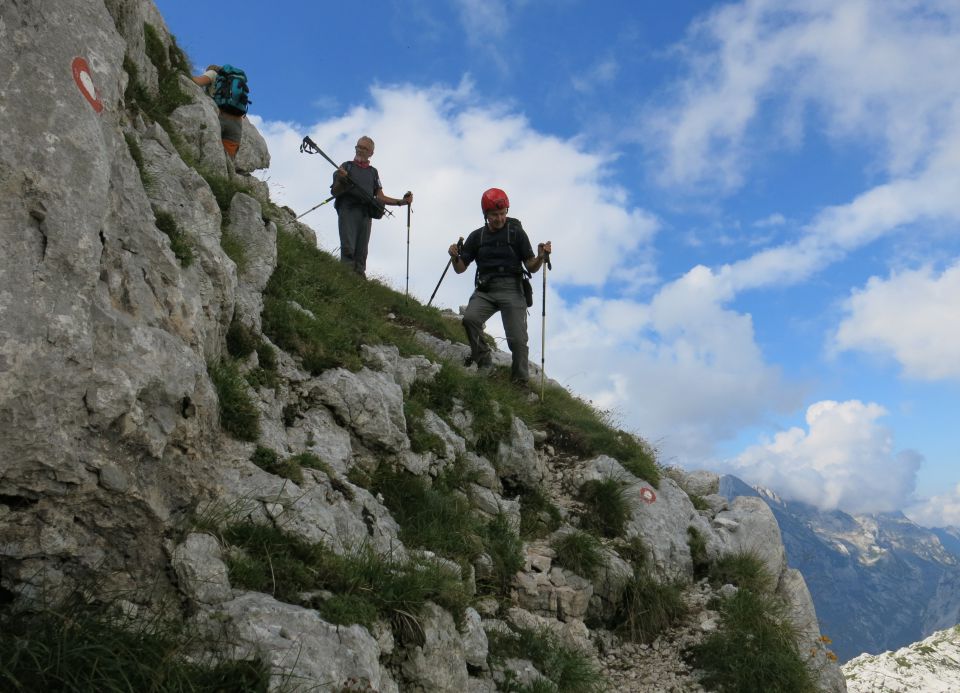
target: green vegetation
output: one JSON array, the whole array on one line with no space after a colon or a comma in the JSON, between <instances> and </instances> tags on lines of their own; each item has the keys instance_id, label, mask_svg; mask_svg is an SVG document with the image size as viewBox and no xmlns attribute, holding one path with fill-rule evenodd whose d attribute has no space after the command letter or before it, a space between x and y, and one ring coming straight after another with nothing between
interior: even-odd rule
<instances>
[{"instance_id":1,"label":"green vegetation","mask_svg":"<svg viewBox=\"0 0 960 693\"><path fill-rule=\"evenodd\" d=\"M710 510L710 506L703 497L697 494L692 493L687 495L695 509L699 511L704 510Z\"/></svg>"},{"instance_id":2,"label":"green vegetation","mask_svg":"<svg viewBox=\"0 0 960 693\"><path fill-rule=\"evenodd\" d=\"M586 532L578 531L564 534L552 542L552 547L556 552L555 563L574 572L579 575L589 579L595 578L604 564L602 546L596 537Z\"/></svg>"},{"instance_id":3,"label":"green vegetation","mask_svg":"<svg viewBox=\"0 0 960 693\"><path fill-rule=\"evenodd\" d=\"M143 28L147 56L158 72L158 88L155 96L141 81L139 72L132 60L125 56L123 66L128 75L128 83L125 94L126 106L138 109L150 119L160 124L169 134L172 130L168 116L179 107L193 102L191 97L181 91L179 83L179 74L189 75L189 62L172 38L170 48L166 49L155 28L148 23L144 23Z\"/></svg>"},{"instance_id":4,"label":"green vegetation","mask_svg":"<svg viewBox=\"0 0 960 693\"><path fill-rule=\"evenodd\" d=\"M589 480L580 487L578 496L587 508L581 516L581 524L584 529L596 532L605 537L616 537L622 535L631 514L629 502L626 493L626 483L610 478L601 480Z\"/></svg>"},{"instance_id":5,"label":"green vegetation","mask_svg":"<svg viewBox=\"0 0 960 693\"><path fill-rule=\"evenodd\" d=\"M738 552L720 557L709 569L709 577L711 584L717 587L727 584L733 584L739 588L751 591L758 594L770 592L775 586L772 578L766 569L763 561L756 553L746 552Z\"/></svg>"},{"instance_id":6,"label":"green vegetation","mask_svg":"<svg viewBox=\"0 0 960 693\"><path fill-rule=\"evenodd\" d=\"M702 534L692 525L687 528L688 539L687 541L691 556L694 576L697 581L708 575L712 565L707 554L706 541Z\"/></svg>"},{"instance_id":7,"label":"green vegetation","mask_svg":"<svg viewBox=\"0 0 960 693\"><path fill-rule=\"evenodd\" d=\"M466 343L461 325L436 309L425 306L375 281L363 280L324 251L313 247L291 233L278 231L278 264L265 293L264 332L281 348L300 357L304 368L314 374L336 366L358 371L361 367L360 348L361 344L396 344L403 355L432 354L412 335L411 327L450 341ZM660 480L653 453L641 440L612 426L609 414L599 412L561 387L549 387L544 402L529 402L529 392L512 384L505 369L499 369L489 378L476 378L458 364L446 363L433 383L417 382L409 396L414 444L421 450L434 450L438 443L418 427L418 414L429 408L442 417L449 416L457 399L474 415L475 451L493 457L500 442L508 436L513 416L519 417L535 428L547 428L556 449L584 456L611 455L633 474L654 484ZM207 177L223 209L227 209L233 191L218 192L216 177Z\"/></svg>"},{"instance_id":8,"label":"green vegetation","mask_svg":"<svg viewBox=\"0 0 960 693\"><path fill-rule=\"evenodd\" d=\"M142 691L189 693L232 691L267 692L270 669L258 661L230 661L221 653L198 659L202 643L184 622L162 614L131 614L112 604L91 603L74 596L61 604L30 612L7 611L0 614L0 680L5 691L20 692L45 691L123 693Z\"/></svg>"},{"instance_id":9,"label":"green vegetation","mask_svg":"<svg viewBox=\"0 0 960 693\"><path fill-rule=\"evenodd\" d=\"M634 575L623 588L612 615L606 622L606 626L624 637L637 642L649 643L678 620L688 612L682 600L683 586L680 582L659 583L644 568L635 566Z\"/></svg>"},{"instance_id":10,"label":"green vegetation","mask_svg":"<svg viewBox=\"0 0 960 693\"><path fill-rule=\"evenodd\" d=\"M217 391L219 400L220 425L235 438L245 441L255 441L259 436L259 413L249 395L247 383L243 376L237 363L232 358L226 358L216 364L208 364L208 372Z\"/></svg>"},{"instance_id":11,"label":"green vegetation","mask_svg":"<svg viewBox=\"0 0 960 693\"><path fill-rule=\"evenodd\" d=\"M554 634L547 630L520 629L511 633L490 633L489 638L489 650L491 661L500 663L509 658L529 659L548 682L522 687L512 682L505 690L514 692L555 691L567 693L598 693L606 689L605 682L587 654L563 645Z\"/></svg>"},{"instance_id":12,"label":"green vegetation","mask_svg":"<svg viewBox=\"0 0 960 693\"><path fill-rule=\"evenodd\" d=\"M415 634L418 630L414 620L428 600L436 603L457 617L461 616L468 602L464 586L458 577L435 561L415 560L402 562L379 556L364 546L351 555L338 555L322 544L314 544L269 525L245 523L228 526L222 534L225 543L241 551L230 551L228 561L231 585L268 593L283 601L302 605L305 593L326 590L334 593L334 599L312 603L326 620L343 624L358 623L370 628L377 616L388 619L405 633Z\"/></svg>"},{"instance_id":13,"label":"green vegetation","mask_svg":"<svg viewBox=\"0 0 960 693\"><path fill-rule=\"evenodd\" d=\"M303 484L303 468L309 468L323 471L330 476L332 469L315 454L305 452L282 460L277 452L269 448L258 445L250 459L256 465L267 472L290 480L298 484Z\"/></svg>"},{"instance_id":14,"label":"green vegetation","mask_svg":"<svg viewBox=\"0 0 960 693\"><path fill-rule=\"evenodd\" d=\"M152 182L146 168L142 151L136 138L133 134L125 132L123 136L128 147L129 152L137 167L143 185L146 189Z\"/></svg>"},{"instance_id":15,"label":"green vegetation","mask_svg":"<svg viewBox=\"0 0 960 693\"><path fill-rule=\"evenodd\" d=\"M167 235L170 241L172 251L183 267L187 267L193 262L193 252L192 247L188 239L177 224L171 213L154 209L155 225L159 230Z\"/></svg>"},{"instance_id":16,"label":"green vegetation","mask_svg":"<svg viewBox=\"0 0 960 693\"><path fill-rule=\"evenodd\" d=\"M466 499L455 491L461 488L467 477L457 465L439 477L430 485L421 477L382 465L371 478L370 491L383 495L385 504L401 528L400 537L406 546L425 548L466 567L482 554L489 555L493 564L493 575L478 582L478 591L487 594L507 594L512 577L523 565L521 552L522 542L502 514L487 523L475 513Z\"/></svg>"},{"instance_id":17,"label":"green vegetation","mask_svg":"<svg viewBox=\"0 0 960 693\"><path fill-rule=\"evenodd\" d=\"M544 537L558 529L562 523L562 518L559 510L540 489L521 486L517 488L521 509L520 536L527 540Z\"/></svg>"},{"instance_id":18,"label":"green vegetation","mask_svg":"<svg viewBox=\"0 0 960 693\"><path fill-rule=\"evenodd\" d=\"M813 693L817 688L798 650L796 629L789 620L784 603L773 595L758 593L742 587L734 596L723 601L720 608L721 624L719 629L691 651L692 660L695 666L706 672L703 681L706 687L731 693L751 693L758 691L773 693Z\"/></svg>"}]
</instances>

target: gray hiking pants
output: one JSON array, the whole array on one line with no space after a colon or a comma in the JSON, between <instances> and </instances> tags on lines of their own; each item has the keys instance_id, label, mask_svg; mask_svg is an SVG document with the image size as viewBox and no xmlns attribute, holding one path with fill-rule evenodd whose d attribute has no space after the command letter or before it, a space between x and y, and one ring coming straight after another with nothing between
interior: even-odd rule
<instances>
[{"instance_id":1,"label":"gray hiking pants","mask_svg":"<svg viewBox=\"0 0 960 693\"><path fill-rule=\"evenodd\" d=\"M340 258L341 262L348 265L360 275L365 276L365 270L372 224L372 220L364 207L354 205L344 204L338 211L338 225L340 241Z\"/></svg>"},{"instance_id":2,"label":"gray hiking pants","mask_svg":"<svg viewBox=\"0 0 960 693\"><path fill-rule=\"evenodd\" d=\"M473 361L480 366L491 364L490 347L483 341L483 326L495 312L500 311L508 346L512 355L512 378L526 382L529 378L527 316L527 306L522 290L520 276L491 279L485 290L478 289L472 294L462 320L470 344Z\"/></svg>"}]
</instances>

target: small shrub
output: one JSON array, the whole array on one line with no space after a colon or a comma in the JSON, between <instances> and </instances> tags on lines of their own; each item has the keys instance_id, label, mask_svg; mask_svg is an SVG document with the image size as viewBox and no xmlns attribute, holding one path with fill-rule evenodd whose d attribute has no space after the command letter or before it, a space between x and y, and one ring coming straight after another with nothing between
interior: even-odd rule
<instances>
[{"instance_id":1,"label":"small shrub","mask_svg":"<svg viewBox=\"0 0 960 693\"><path fill-rule=\"evenodd\" d=\"M616 537L622 534L631 515L630 505L626 492L626 483L613 479L589 480L580 487L578 497L586 505L586 510L581 517L581 524L585 529L594 531L605 537Z\"/></svg>"},{"instance_id":2,"label":"small shrub","mask_svg":"<svg viewBox=\"0 0 960 693\"><path fill-rule=\"evenodd\" d=\"M478 591L484 594L508 595L512 581L517 572L523 568L524 561L522 552L523 542L510 527L506 517L501 513L488 523L483 538L483 546L485 551L491 558L493 565L493 573L491 582L478 584Z\"/></svg>"},{"instance_id":3,"label":"small shrub","mask_svg":"<svg viewBox=\"0 0 960 693\"><path fill-rule=\"evenodd\" d=\"M559 510L540 489L521 486L516 489L520 503L521 520L520 527L520 536L526 539L534 539L543 537L557 530L562 523L562 518Z\"/></svg>"},{"instance_id":4,"label":"small shrub","mask_svg":"<svg viewBox=\"0 0 960 693\"><path fill-rule=\"evenodd\" d=\"M302 468L308 468L322 471L328 475L332 475L333 471L330 466L314 453L304 452L296 455L290 458L290 462L296 464Z\"/></svg>"},{"instance_id":5,"label":"small shrub","mask_svg":"<svg viewBox=\"0 0 960 693\"><path fill-rule=\"evenodd\" d=\"M705 672L703 682L708 688L739 693L762 691L774 693L814 693L817 689L797 647L797 633L789 619L782 601L772 596L753 592L748 589L740 589L736 594L722 603L720 628L702 643L691 650L693 664Z\"/></svg>"},{"instance_id":6,"label":"small shrub","mask_svg":"<svg viewBox=\"0 0 960 693\"><path fill-rule=\"evenodd\" d=\"M706 541L702 534L693 526L689 526L687 529L688 538L687 543L690 551L694 576L698 580L707 576L711 567L711 563L707 554Z\"/></svg>"},{"instance_id":7,"label":"small shrub","mask_svg":"<svg viewBox=\"0 0 960 693\"><path fill-rule=\"evenodd\" d=\"M190 243L188 239L178 226L172 214L164 211L154 210L155 222L156 227L168 237L170 241L172 251L183 267L187 267L192 263L193 257L193 251Z\"/></svg>"},{"instance_id":8,"label":"small shrub","mask_svg":"<svg viewBox=\"0 0 960 693\"><path fill-rule=\"evenodd\" d=\"M237 235L222 229L220 243L224 252L234 263L237 267L238 272L242 272L246 269L248 260L246 254L246 248L242 241Z\"/></svg>"},{"instance_id":9,"label":"small shrub","mask_svg":"<svg viewBox=\"0 0 960 693\"><path fill-rule=\"evenodd\" d=\"M238 320L234 319L231 323L226 334L226 343L228 351L232 356L242 359L248 356L256 350L261 342L249 327Z\"/></svg>"},{"instance_id":10,"label":"small shrub","mask_svg":"<svg viewBox=\"0 0 960 693\"><path fill-rule=\"evenodd\" d=\"M236 363L230 359L224 359L218 364L208 365L208 372L218 393L219 402L220 424L226 431L239 440L254 441L259 437L259 413L250 397L247 384Z\"/></svg>"},{"instance_id":11,"label":"small shrub","mask_svg":"<svg viewBox=\"0 0 960 693\"><path fill-rule=\"evenodd\" d=\"M321 544L314 544L269 525L243 523L229 526L222 533L225 542L236 548L229 552L227 560L231 583L239 587L269 593L284 601L300 605L304 592L327 590L341 597L324 608L333 616L371 626L373 612L392 621L401 628L417 627L414 620L428 601L434 602L460 618L467 604L467 595L459 578L437 562L422 560L397 561L377 555L367 547L360 547L353 553L339 556Z\"/></svg>"},{"instance_id":12,"label":"small shrub","mask_svg":"<svg viewBox=\"0 0 960 693\"><path fill-rule=\"evenodd\" d=\"M682 599L683 586L677 582L659 583L644 570L638 570L624 588L618 600L613 614L608 623L608 627L633 641L648 643L653 641L657 636L679 620L687 611Z\"/></svg>"},{"instance_id":13,"label":"small shrub","mask_svg":"<svg viewBox=\"0 0 960 693\"><path fill-rule=\"evenodd\" d=\"M401 528L400 537L407 546L427 548L449 559L471 561L483 551L484 525L476 517L466 499L449 491L428 486L424 480L403 470L394 470L382 465L375 474L372 491L383 495L385 504Z\"/></svg>"},{"instance_id":14,"label":"small shrub","mask_svg":"<svg viewBox=\"0 0 960 693\"><path fill-rule=\"evenodd\" d=\"M535 687L517 687L509 690L522 691L560 691L574 693L598 693L606 689L605 682L589 656L583 652L564 646L550 630L520 629L512 633L493 632L489 634L489 651L491 660L498 663L511 658L529 659L547 680L550 687L540 683Z\"/></svg>"},{"instance_id":15,"label":"small shrub","mask_svg":"<svg viewBox=\"0 0 960 693\"><path fill-rule=\"evenodd\" d=\"M297 484L303 484L303 474L300 466L294 458L281 459L277 453L271 449L258 445L250 460L255 464L267 472L290 480Z\"/></svg>"},{"instance_id":16,"label":"small shrub","mask_svg":"<svg viewBox=\"0 0 960 693\"><path fill-rule=\"evenodd\" d=\"M746 589L758 594L772 591L774 585L773 580L766 569L764 562L757 554L749 552L740 552L722 556L709 568L709 580L715 586L721 586L725 584L732 584L742 589Z\"/></svg>"},{"instance_id":17,"label":"small shrub","mask_svg":"<svg viewBox=\"0 0 960 693\"><path fill-rule=\"evenodd\" d=\"M589 579L595 578L604 564L602 546L595 536L585 532L572 532L561 536L553 541L552 546L556 553L555 563L570 570L579 575Z\"/></svg>"},{"instance_id":18,"label":"small shrub","mask_svg":"<svg viewBox=\"0 0 960 693\"><path fill-rule=\"evenodd\" d=\"M710 506L703 497L697 494L690 493L688 496L692 504L696 510L701 511L710 510Z\"/></svg>"},{"instance_id":19,"label":"small shrub","mask_svg":"<svg viewBox=\"0 0 960 693\"><path fill-rule=\"evenodd\" d=\"M131 615L112 603L92 603L75 595L62 603L30 612L6 610L0 614L0 681L6 682L2 689L12 691L95 691L109 693L133 691L178 691L195 693L239 690L265 693L269 689L270 669L259 661L234 661L226 658L227 646L204 658L195 657L201 645L191 629L173 615L160 613Z\"/></svg>"}]
</instances>

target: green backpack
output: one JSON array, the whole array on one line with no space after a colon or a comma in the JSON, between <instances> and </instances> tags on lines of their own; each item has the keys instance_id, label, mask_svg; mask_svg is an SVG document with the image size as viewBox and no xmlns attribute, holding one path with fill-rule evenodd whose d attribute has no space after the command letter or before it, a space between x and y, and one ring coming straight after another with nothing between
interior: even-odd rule
<instances>
[{"instance_id":1,"label":"green backpack","mask_svg":"<svg viewBox=\"0 0 960 693\"><path fill-rule=\"evenodd\" d=\"M220 108L229 113L240 116L245 115L251 102L248 97L249 91L245 71L227 64L221 67L214 82L213 99Z\"/></svg>"}]
</instances>

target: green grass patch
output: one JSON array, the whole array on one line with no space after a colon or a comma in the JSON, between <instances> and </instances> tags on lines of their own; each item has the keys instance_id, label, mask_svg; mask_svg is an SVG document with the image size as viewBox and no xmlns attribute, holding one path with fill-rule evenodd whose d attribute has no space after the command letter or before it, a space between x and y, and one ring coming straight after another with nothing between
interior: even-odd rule
<instances>
[{"instance_id":1,"label":"green grass patch","mask_svg":"<svg viewBox=\"0 0 960 693\"><path fill-rule=\"evenodd\" d=\"M168 237L170 241L172 251L183 267L189 267L193 260L193 250L188 238L179 227L173 215L167 212L154 209L155 226Z\"/></svg>"},{"instance_id":2,"label":"green grass patch","mask_svg":"<svg viewBox=\"0 0 960 693\"><path fill-rule=\"evenodd\" d=\"M538 683L534 688L514 685L506 690L517 691L559 691L567 693L599 693L606 690L606 684L596 666L588 655L580 651L566 646L549 630L520 629L509 634L492 631L489 635L489 658L497 664L511 658L529 659L538 671L550 682L550 688Z\"/></svg>"},{"instance_id":3,"label":"green grass patch","mask_svg":"<svg viewBox=\"0 0 960 693\"><path fill-rule=\"evenodd\" d=\"M771 592L775 586L772 578L769 574L762 559L756 553L746 552L739 552L722 556L710 567L708 576L712 585L717 587L727 584L732 584L741 589L745 589L759 594Z\"/></svg>"},{"instance_id":4,"label":"green grass patch","mask_svg":"<svg viewBox=\"0 0 960 693\"><path fill-rule=\"evenodd\" d=\"M404 544L411 547L426 548L452 560L471 562L484 551L484 524L473 512L468 500L448 489L431 486L421 477L409 473L401 469L392 469L382 464L375 474L370 491L383 494L384 503L401 528L400 537Z\"/></svg>"},{"instance_id":5,"label":"green grass patch","mask_svg":"<svg viewBox=\"0 0 960 693\"><path fill-rule=\"evenodd\" d=\"M604 558L601 544L595 536L586 532L577 531L560 536L552 542L552 547L556 553L555 563L583 577L591 579L597 576L604 563Z\"/></svg>"},{"instance_id":6,"label":"green grass patch","mask_svg":"<svg viewBox=\"0 0 960 693\"><path fill-rule=\"evenodd\" d=\"M691 650L691 659L695 666L705 672L703 683L711 689L734 693L751 693L758 691L773 693L813 693L818 690L799 652L796 629L788 619L784 602L771 595L758 594L747 589L740 589L736 594L722 603L720 608L721 622L720 628L702 643Z\"/></svg>"},{"instance_id":7,"label":"green grass patch","mask_svg":"<svg viewBox=\"0 0 960 693\"><path fill-rule=\"evenodd\" d=\"M483 537L485 551L490 557L493 564L493 571L489 580L479 580L477 586L479 594L493 594L503 596L508 596L514 575L523 568L524 561L522 551L523 543L519 536L511 529L504 514L500 514L487 524Z\"/></svg>"},{"instance_id":8,"label":"green grass patch","mask_svg":"<svg viewBox=\"0 0 960 693\"><path fill-rule=\"evenodd\" d=\"M631 515L630 505L627 495L627 486L623 482L613 479L590 480L582 484L578 492L578 497L584 504L586 508L580 519L582 528L596 532L602 536L612 538L622 535Z\"/></svg>"},{"instance_id":9,"label":"green grass patch","mask_svg":"<svg viewBox=\"0 0 960 693\"><path fill-rule=\"evenodd\" d=\"M604 454L614 458L631 474L655 486L659 483L660 475L652 449L640 439L616 426L610 413L600 411L562 388L553 386L545 394L544 402L539 405L535 415L537 420L547 427L551 441L556 449L578 455L584 458Z\"/></svg>"},{"instance_id":10,"label":"green grass patch","mask_svg":"<svg viewBox=\"0 0 960 693\"><path fill-rule=\"evenodd\" d=\"M128 75L128 83L125 93L125 104L140 111L151 120L158 123L169 133L173 132L169 117L172 112L181 106L192 103L192 97L180 90L179 75L183 74L189 76L189 63L171 36L169 49L165 48L156 29L148 23L144 23L143 30L147 57L158 71L158 88L155 95L143 83L136 65L128 57L124 58L123 66Z\"/></svg>"},{"instance_id":11,"label":"green grass patch","mask_svg":"<svg viewBox=\"0 0 960 693\"><path fill-rule=\"evenodd\" d=\"M614 611L605 626L631 641L649 643L678 620L688 612L682 600L683 586L678 582L659 583L645 569L635 569L634 576L624 587L618 599Z\"/></svg>"},{"instance_id":12,"label":"green grass patch","mask_svg":"<svg viewBox=\"0 0 960 693\"><path fill-rule=\"evenodd\" d=\"M521 510L520 536L526 539L533 539L545 537L558 529L563 522L559 508L539 489L520 486L517 489Z\"/></svg>"},{"instance_id":13,"label":"green grass patch","mask_svg":"<svg viewBox=\"0 0 960 693\"><path fill-rule=\"evenodd\" d=\"M712 565L708 557L707 552L706 540L702 534L693 526L688 526L687 531L688 538L687 541L691 556L694 578L698 580L708 575Z\"/></svg>"},{"instance_id":14,"label":"green grass patch","mask_svg":"<svg viewBox=\"0 0 960 693\"><path fill-rule=\"evenodd\" d=\"M269 668L259 661L232 661L217 653L198 659L197 654L210 643L200 643L191 628L176 618L160 614L132 615L112 604L92 603L73 597L61 604L33 612L3 611L0 615L0 680L5 691L30 693L44 691L119 693L142 691L189 693L232 691L267 692L270 675Z\"/></svg>"},{"instance_id":15,"label":"green grass patch","mask_svg":"<svg viewBox=\"0 0 960 693\"><path fill-rule=\"evenodd\" d=\"M283 459L272 449L262 446L257 446L250 459L256 465L267 472L290 480L298 484L302 484L304 479L302 469L307 468L318 470L330 475L332 472L331 468L316 455L312 453L306 452Z\"/></svg>"},{"instance_id":16,"label":"green grass patch","mask_svg":"<svg viewBox=\"0 0 960 693\"><path fill-rule=\"evenodd\" d=\"M339 597L328 605L322 600L315 606L326 616L344 624L357 623L372 628L374 615L385 617L404 630L417 629L412 621L429 600L448 610L459 619L469 601L460 578L435 562L414 560L402 562L382 557L363 547L348 555L337 555L322 544L313 544L270 525L246 523L228 526L222 533L224 541L239 550L229 551L228 562L231 585L268 593L283 601L302 605L304 593L325 590L332 592Z\"/></svg>"},{"instance_id":17,"label":"green grass patch","mask_svg":"<svg viewBox=\"0 0 960 693\"><path fill-rule=\"evenodd\" d=\"M259 414L248 392L248 385L238 365L233 359L226 358L215 364L208 364L208 372L218 394L220 421L222 428L235 438L245 441L255 441L260 435Z\"/></svg>"}]
</instances>

